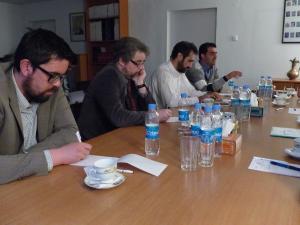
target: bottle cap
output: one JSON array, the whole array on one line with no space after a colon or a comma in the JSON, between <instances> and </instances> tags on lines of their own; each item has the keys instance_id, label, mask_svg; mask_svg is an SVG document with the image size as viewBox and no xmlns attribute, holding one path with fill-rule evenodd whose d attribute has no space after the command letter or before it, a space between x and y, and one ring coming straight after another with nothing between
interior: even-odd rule
<instances>
[{"instance_id":1,"label":"bottle cap","mask_svg":"<svg viewBox=\"0 0 300 225\"><path fill-rule=\"evenodd\" d=\"M244 91L246 89L249 89L249 85L248 84L244 84L243 87Z\"/></svg>"},{"instance_id":2,"label":"bottle cap","mask_svg":"<svg viewBox=\"0 0 300 225\"><path fill-rule=\"evenodd\" d=\"M202 105L200 104L202 103L196 103L194 106L195 110L200 110Z\"/></svg>"},{"instance_id":3,"label":"bottle cap","mask_svg":"<svg viewBox=\"0 0 300 225\"><path fill-rule=\"evenodd\" d=\"M205 105L204 109L205 113L208 113L212 112L212 107L213 106Z\"/></svg>"},{"instance_id":4,"label":"bottle cap","mask_svg":"<svg viewBox=\"0 0 300 225\"><path fill-rule=\"evenodd\" d=\"M151 103L153 104L148 104L148 110L156 110L156 104L155 104Z\"/></svg>"},{"instance_id":5,"label":"bottle cap","mask_svg":"<svg viewBox=\"0 0 300 225\"><path fill-rule=\"evenodd\" d=\"M187 96L187 93L181 93L181 98L187 98L188 94Z\"/></svg>"},{"instance_id":6,"label":"bottle cap","mask_svg":"<svg viewBox=\"0 0 300 225\"><path fill-rule=\"evenodd\" d=\"M264 76L260 76L261 80L262 79L266 78Z\"/></svg>"},{"instance_id":7,"label":"bottle cap","mask_svg":"<svg viewBox=\"0 0 300 225\"><path fill-rule=\"evenodd\" d=\"M220 104L214 104L212 107L213 112L214 111L222 109L221 108Z\"/></svg>"}]
</instances>

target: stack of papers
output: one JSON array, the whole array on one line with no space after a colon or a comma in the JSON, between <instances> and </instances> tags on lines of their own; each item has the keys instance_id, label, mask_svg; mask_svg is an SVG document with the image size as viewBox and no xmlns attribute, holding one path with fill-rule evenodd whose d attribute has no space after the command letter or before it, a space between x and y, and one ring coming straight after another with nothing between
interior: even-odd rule
<instances>
[{"instance_id":1,"label":"stack of papers","mask_svg":"<svg viewBox=\"0 0 300 225\"><path fill-rule=\"evenodd\" d=\"M291 114L300 115L300 108L289 108L288 113Z\"/></svg>"},{"instance_id":2,"label":"stack of papers","mask_svg":"<svg viewBox=\"0 0 300 225\"><path fill-rule=\"evenodd\" d=\"M287 128L279 127L272 127L271 132L271 136L280 137L296 138L300 137L300 129Z\"/></svg>"}]
</instances>

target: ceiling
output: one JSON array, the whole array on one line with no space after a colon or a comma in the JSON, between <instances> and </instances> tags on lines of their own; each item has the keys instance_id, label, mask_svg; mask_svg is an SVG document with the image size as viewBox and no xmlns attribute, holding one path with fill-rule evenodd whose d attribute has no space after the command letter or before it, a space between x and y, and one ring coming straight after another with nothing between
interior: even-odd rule
<instances>
[{"instance_id":1,"label":"ceiling","mask_svg":"<svg viewBox=\"0 0 300 225\"><path fill-rule=\"evenodd\" d=\"M0 0L0 2L3 2L13 4L24 4L37 2L50 1L52 0Z\"/></svg>"}]
</instances>

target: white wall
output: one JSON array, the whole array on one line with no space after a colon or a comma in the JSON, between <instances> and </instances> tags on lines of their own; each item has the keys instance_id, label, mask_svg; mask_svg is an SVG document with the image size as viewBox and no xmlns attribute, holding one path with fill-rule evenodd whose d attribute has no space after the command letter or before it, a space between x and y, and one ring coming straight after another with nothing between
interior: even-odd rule
<instances>
[{"instance_id":1,"label":"white wall","mask_svg":"<svg viewBox=\"0 0 300 225\"><path fill-rule=\"evenodd\" d=\"M167 55L171 54L173 47L176 43L182 40L188 40L193 43L197 46L205 42L215 42L216 36L216 25L217 11L214 7L209 9L202 9L186 10L182 10L170 11L168 17L168 28L169 26L168 32L167 43L168 47L167 51ZM191 26L187 26L191 21L197 21L197 27Z\"/></svg>"},{"instance_id":2,"label":"white wall","mask_svg":"<svg viewBox=\"0 0 300 225\"><path fill-rule=\"evenodd\" d=\"M26 26L30 26L31 21L39 20L43 20L56 19L56 33L64 39L70 46L74 52L78 54L86 52L85 43L84 41L80 42L70 42L69 17L69 13L78 12L84 12L84 0L54 0L52 1L27 4L22 6L25 19Z\"/></svg>"},{"instance_id":3,"label":"white wall","mask_svg":"<svg viewBox=\"0 0 300 225\"><path fill-rule=\"evenodd\" d=\"M17 5L10 4L4 3L0 3L0 28L1 32L0 39L0 57L1 57L6 54L12 53L15 49L18 42L21 37L23 32L23 28L24 24L22 18L22 13L21 8Z\"/></svg>"},{"instance_id":4,"label":"white wall","mask_svg":"<svg viewBox=\"0 0 300 225\"><path fill-rule=\"evenodd\" d=\"M289 59L296 57L300 58L300 44L281 44L283 13L283 0L225 0L162 0L129 0L129 31L130 35L138 37L146 43L150 48L151 53L147 65L148 73L153 71L158 65L170 57L166 55L167 43L167 12L174 10L201 9L217 7L217 22L216 41L218 48L218 66L221 74L237 69L243 71L243 83L248 82L253 87L256 83L260 75L272 75L273 77L286 78L286 73L290 68L290 64ZM231 37L237 34L239 38L238 42L233 42ZM197 26L197 21L191 21L190 26Z\"/></svg>"}]
</instances>

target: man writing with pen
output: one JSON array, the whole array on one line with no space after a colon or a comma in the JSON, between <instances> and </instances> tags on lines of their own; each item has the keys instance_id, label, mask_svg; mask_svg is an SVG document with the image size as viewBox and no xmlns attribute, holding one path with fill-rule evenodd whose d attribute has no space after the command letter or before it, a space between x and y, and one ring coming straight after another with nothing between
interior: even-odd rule
<instances>
[{"instance_id":1,"label":"man writing with pen","mask_svg":"<svg viewBox=\"0 0 300 225\"><path fill-rule=\"evenodd\" d=\"M78 130L69 106L61 88L62 78L67 71L75 55L63 39L59 37L53 32L41 29L28 31L22 38L15 52L12 67L4 74L0 72L0 184L6 183L24 177L32 175L46 175L54 166L73 163L85 158L89 153L91 149L91 145L84 143L78 142L75 134Z\"/></svg>"}]
</instances>

